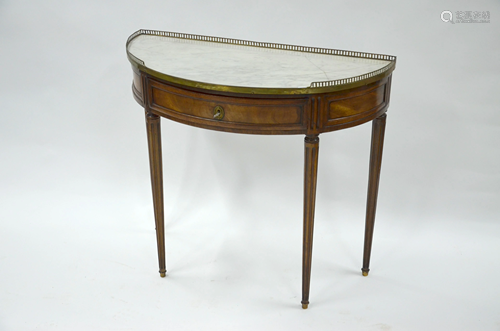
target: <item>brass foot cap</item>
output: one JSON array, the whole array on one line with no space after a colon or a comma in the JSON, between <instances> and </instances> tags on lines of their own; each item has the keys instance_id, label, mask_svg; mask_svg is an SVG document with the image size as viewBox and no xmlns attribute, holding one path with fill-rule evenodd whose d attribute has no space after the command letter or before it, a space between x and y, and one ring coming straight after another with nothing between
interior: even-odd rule
<instances>
[{"instance_id":1,"label":"brass foot cap","mask_svg":"<svg viewBox=\"0 0 500 331\"><path fill-rule=\"evenodd\" d=\"M365 277L368 276L368 271L362 271L362 275Z\"/></svg>"},{"instance_id":2,"label":"brass foot cap","mask_svg":"<svg viewBox=\"0 0 500 331\"><path fill-rule=\"evenodd\" d=\"M308 304L302 304L302 308L305 309L309 308L308 307Z\"/></svg>"},{"instance_id":3,"label":"brass foot cap","mask_svg":"<svg viewBox=\"0 0 500 331\"><path fill-rule=\"evenodd\" d=\"M166 272L160 272L160 275L162 278L166 276Z\"/></svg>"}]
</instances>

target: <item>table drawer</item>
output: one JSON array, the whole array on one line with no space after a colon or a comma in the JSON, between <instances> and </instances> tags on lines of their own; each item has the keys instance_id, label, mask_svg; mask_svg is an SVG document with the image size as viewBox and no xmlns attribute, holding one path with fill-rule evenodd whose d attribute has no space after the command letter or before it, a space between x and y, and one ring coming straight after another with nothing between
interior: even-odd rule
<instances>
[{"instance_id":1,"label":"table drawer","mask_svg":"<svg viewBox=\"0 0 500 331\"><path fill-rule=\"evenodd\" d=\"M149 91L149 100L148 104L151 109L161 115L187 124L199 126L217 130L237 132L260 133L304 133L306 129L306 120L305 111L308 100L304 98L289 98L276 99L210 95L194 91L179 88L150 79L148 82L150 86Z\"/></svg>"}]
</instances>

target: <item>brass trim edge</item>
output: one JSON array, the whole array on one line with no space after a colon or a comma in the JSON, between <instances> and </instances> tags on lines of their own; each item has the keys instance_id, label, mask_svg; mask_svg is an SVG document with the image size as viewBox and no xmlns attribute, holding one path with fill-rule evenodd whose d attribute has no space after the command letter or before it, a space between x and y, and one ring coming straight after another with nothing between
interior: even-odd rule
<instances>
[{"instance_id":1,"label":"brass trim edge","mask_svg":"<svg viewBox=\"0 0 500 331\"><path fill-rule=\"evenodd\" d=\"M191 87L215 91L254 94L291 94L295 95L324 93L348 89L365 85L381 79L390 75L395 68L396 62L396 57L390 55L360 52L283 44L251 41L236 39L180 33L163 31L140 29L128 37L126 44L127 56L132 65L136 67L140 70L154 77L177 84ZM150 35L164 37L211 42L245 46L267 48L312 53L370 59L390 61L388 65L375 71L361 75L347 78L327 81L312 82L309 87L301 88L271 88L253 87L227 86L195 81L190 80L168 75L148 68L142 60L136 57L129 52L128 47L131 41L139 35Z\"/></svg>"}]
</instances>

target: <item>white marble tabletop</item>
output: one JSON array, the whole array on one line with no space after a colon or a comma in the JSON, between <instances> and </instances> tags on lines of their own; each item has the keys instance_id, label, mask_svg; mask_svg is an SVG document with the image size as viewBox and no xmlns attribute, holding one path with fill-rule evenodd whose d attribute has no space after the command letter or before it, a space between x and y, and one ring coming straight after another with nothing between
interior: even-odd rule
<instances>
[{"instance_id":1,"label":"white marble tabletop","mask_svg":"<svg viewBox=\"0 0 500 331\"><path fill-rule=\"evenodd\" d=\"M230 86L265 88L307 88L314 82L329 81L347 78L370 73L388 65L392 61L386 60L370 59L336 55L311 53L268 48L245 46L187 39L149 35L137 35L128 45L128 50L130 54L143 61L146 67L155 71L171 76L194 81L212 84Z\"/></svg>"}]
</instances>

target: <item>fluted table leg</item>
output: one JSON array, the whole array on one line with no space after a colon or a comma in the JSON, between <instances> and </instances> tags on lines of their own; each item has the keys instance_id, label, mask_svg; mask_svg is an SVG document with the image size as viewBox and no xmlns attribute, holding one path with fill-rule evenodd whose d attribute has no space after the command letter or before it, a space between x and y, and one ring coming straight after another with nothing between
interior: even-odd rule
<instances>
[{"instance_id":1,"label":"fluted table leg","mask_svg":"<svg viewBox=\"0 0 500 331\"><path fill-rule=\"evenodd\" d=\"M162 166L161 138L160 121L160 117L147 111L146 116L147 135L148 137L149 155L152 189L154 210L156 229L158 255L160 276L164 278L166 273L165 252L164 223L164 212L163 189Z\"/></svg>"},{"instance_id":2,"label":"fluted table leg","mask_svg":"<svg viewBox=\"0 0 500 331\"><path fill-rule=\"evenodd\" d=\"M307 135L305 138L305 157L304 180L304 203L303 238L302 289L302 308L307 310L309 302L310 278L311 274L312 254L314 219L315 203L317 176L318 157L319 147L319 139L318 135Z\"/></svg>"},{"instance_id":3,"label":"fluted table leg","mask_svg":"<svg viewBox=\"0 0 500 331\"><path fill-rule=\"evenodd\" d=\"M369 179L367 199L365 234L363 262L362 272L363 276L368 276L371 251L377 202L382 156L386 118L386 114L384 114L372 121L372 135L369 174Z\"/></svg>"}]
</instances>

